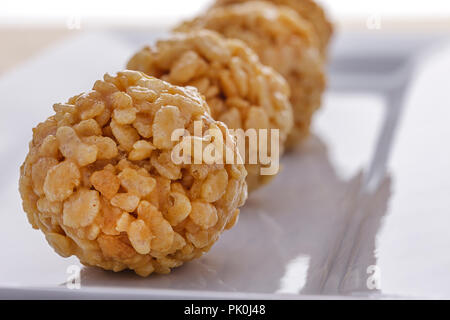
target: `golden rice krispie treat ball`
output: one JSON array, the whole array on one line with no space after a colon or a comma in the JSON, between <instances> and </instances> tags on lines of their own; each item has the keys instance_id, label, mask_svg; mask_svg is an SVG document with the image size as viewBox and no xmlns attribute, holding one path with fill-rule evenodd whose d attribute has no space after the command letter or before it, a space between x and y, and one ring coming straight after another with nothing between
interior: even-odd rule
<instances>
[{"instance_id":1,"label":"golden rice krispie treat ball","mask_svg":"<svg viewBox=\"0 0 450 320\"><path fill-rule=\"evenodd\" d=\"M266 0L278 5L282 5L287 6L293 9L304 19L310 23L319 39L319 45L321 52L324 57L326 56L328 44L333 33L333 27L326 14L323 8L313 0ZM242 3L250 0L217 0L214 5L215 7L228 5L231 4Z\"/></svg>"},{"instance_id":2,"label":"golden rice krispie treat ball","mask_svg":"<svg viewBox=\"0 0 450 320\"><path fill-rule=\"evenodd\" d=\"M241 41L234 39L227 39L217 33L206 30L200 30L186 33L175 34L165 40L158 41L154 47L145 47L134 55L127 65L127 69L138 70L157 77L177 85L194 86L204 95L211 110L212 118L223 122L231 129L279 129L279 144L281 154L288 135L292 128L293 122L292 108L289 102L289 87L285 80L272 69L261 64L256 54ZM274 175L260 175L261 164L250 164L246 160L246 168L248 172L247 181L249 190L253 190L269 181ZM247 143L246 150L246 158L249 150Z\"/></svg>"},{"instance_id":3,"label":"golden rice krispie treat ball","mask_svg":"<svg viewBox=\"0 0 450 320\"><path fill-rule=\"evenodd\" d=\"M214 30L230 38L240 39L254 49L263 63L271 66L286 78L291 88L291 100L294 116L294 127L288 138L287 146L291 147L308 136L311 120L314 113L320 106L322 93L325 87L325 79L323 62L317 44L317 39L308 22L303 19L293 10L287 7L277 6L268 2L261 2L257 1L231 5L224 7L213 8L204 15L183 24L175 30L180 31L187 31L204 28Z\"/></svg>"},{"instance_id":4,"label":"golden rice krispie treat ball","mask_svg":"<svg viewBox=\"0 0 450 320\"><path fill-rule=\"evenodd\" d=\"M193 122L198 120L204 129L218 129L225 137L229 135L226 126L210 117L207 104L194 88L182 88L135 71L123 71L114 76L106 74L103 80L96 81L92 91L72 97L67 103L54 105L55 114L33 129L33 136L26 159L21 168L20 189L24 209L32 226L44 233L47 240L57 253L64 257L76 255L83 264L115 271L131 269L141 276L147 276L153 272L169 273L171 269L208 251L224 229L231 228L238 218L239 208L246 199L245 169L243 165L225 164L175 164L170 155L175 143L171 138L172 130L186 128L191 135ZM236 149L229 145L231 149L238 155ZM197 138L187 134L185 138Z\"/></svg>"}]
</instances>

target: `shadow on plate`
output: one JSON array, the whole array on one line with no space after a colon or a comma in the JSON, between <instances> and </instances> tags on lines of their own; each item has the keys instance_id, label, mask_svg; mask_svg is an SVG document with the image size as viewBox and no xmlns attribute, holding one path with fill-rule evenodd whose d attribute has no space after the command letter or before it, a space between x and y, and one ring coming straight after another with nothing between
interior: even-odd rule
<instances>
[{"instance_id":1,"label":"shadow on plate","mask_svg":"<svg viewBox=\"0 0 450 320\"><path fill-rule=\"evenodd\" d=\"M390 192L390 178L383 179L378 188L369 194L364 193L363 174L359 173L348 181L342 181L337 175L324 143L316 136L312 136L305 144L283 157L281 172L270 185L253 193L242 210L238 223L232 230L225 232L209 253L172 271L170 275L153 275L145 279L128 272L115 273L93 268L83 268L81 275L81 286L87 286L193 290L251 292L258 293L347 294L357 292L377 291L376 280L367 268L376 264L375 252L375 238L386 210ZM367 287L368 281L375 285Z\"/></svg>"}]
</instances>

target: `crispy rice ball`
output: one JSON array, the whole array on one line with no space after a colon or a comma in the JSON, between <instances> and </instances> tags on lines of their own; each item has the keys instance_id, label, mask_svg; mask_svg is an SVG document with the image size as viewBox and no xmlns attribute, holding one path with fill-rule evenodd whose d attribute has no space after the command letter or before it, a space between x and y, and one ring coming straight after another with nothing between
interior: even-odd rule
<instances>
[{"instance_id":1,"label":"crispy rice ball","mask_svg":"<svg viewBox=\"0 0 450 320\"><path fill-rule=\"evenodd\" d=\"M292 130L293 121L292 110L289 101L289 87L283 78L271 68L262 65L255 54L243 42L233 39L227 39L214 32L206 30L200 30L189 33L175 34L165 40L158 41L154 47L145 47L134 55L127 65L127 69L138 70L157 77L177 85L187 85L196 87L206 98L213 118L223 122L231 129L279 129L280 152L282 153L288 134ZM248 172L247 183L250 191L270 181L274 175L260 175L260 164L249 164L247 160L246 168ZM246 155L249 149L247 144Z\"/></svg>"},{"instance_id":2,"label":"crispy rice ball","mask_svg":"<svg viewBox=\"0 0 450 320\"><path fill-rule=\"evenodd\" d=\"M322 7L312 0L266 0L278 5L282 5L287 6L293 9L303 18L311 24L319 40L319 46L322 54L325 58L330 39L333 33L333 28ZM239 3L247 2L249 0L217 0L213 7L224 6Z\"/></svg>"},{"instance_id":3,"label":"crispy rice ball","mask_svg":"<svg viewBox=\"0 0 450 320\"><path fill-rule=\"evenodd\" d=\"M309 23L303 19L293 10L287 7L274 5L268 2L245 2L245 3L213 8L204 15L183 24L176 28L177 31L186 31L204 28L217 31L229 38L236 38L242 40L257 52L262 62L272 67L285 77L291 88L291 102L294 114L294 127L288 138L287 146L291 147L308 136L311 119L314 113L320 106L322 93L325 87L325 81L323 61L317 45L317 39Z\"/></svg>"},{"instance_id":4,"label":"crispy rice ball","mask_svg":"<svg viewBox=\"0 0 450 320\"><path fill-rule=\"evenodd\" d=\"M177 165L170 159L174 144L169 137L174 128L185 128L191 132L192 121L200 121L204 128L217 128L227 136L227 127L213 120L208 113L208 107L195 88L181 88L135 71L122 71L115 76L105 75L103 80L96 81L92 91L72 97L66 104L54 104L55 114L33 129L33 136L25 162L21 167L20 188L24 209L32 226L42 230L49 244L64 258L75 254L83 264L115 271L131 269L141 276L147 276L153 272L169 273L171 269L208 251L224 229L231 228L237 220L240 207L246 199L245 169L243 165L215 164L187 164Z\"/></svg>"}]
</instances>

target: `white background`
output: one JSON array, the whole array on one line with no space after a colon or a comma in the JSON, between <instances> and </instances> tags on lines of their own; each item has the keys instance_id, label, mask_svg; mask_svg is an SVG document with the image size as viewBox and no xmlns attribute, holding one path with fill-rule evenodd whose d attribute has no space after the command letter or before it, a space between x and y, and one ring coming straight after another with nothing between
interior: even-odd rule
<instances>
[{"instance_id":1,"label":"white background","mask_svg":"<svg viewBox=\"0 0 450 320\"><path fill-rule=\"evenodd\" d=\"M85 26L165 26L187 17L192 16L206 8L213 0L143 0L129 0L125 1L107 0L67 0L63 1L57 0L2 0L0 8L0 26L16 25L50 26L64 26L68 20L75 18L81 20ZM446 0L394 0L320 0L334 20L340 22L347 20L364 19L374 14L379 15L384 19L390 20L438 19L450 19L450 1Z\"/></svg>"}]
</instances>

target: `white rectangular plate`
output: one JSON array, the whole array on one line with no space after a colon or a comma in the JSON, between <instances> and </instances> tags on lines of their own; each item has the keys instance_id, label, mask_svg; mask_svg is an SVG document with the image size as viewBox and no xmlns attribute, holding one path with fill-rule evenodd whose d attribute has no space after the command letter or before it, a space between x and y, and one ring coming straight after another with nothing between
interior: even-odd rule
<instances>
[{"instance_id":1,"label":"white rectangular plate","mask_svg":"<svg viewBox=\"0 0 450 320\"><path fill-rule=\"evenodd\" d=\"M89 89L106 72L114 72L123 68L127 59L143 43L152 41L157 35L117 33L86 33L55 46L0 79L0 144L2 177L0 192L2 230L0 234L0 298L280 298L409 297L450 297L450 258L447 254L450 243L450 234L447 230L450 220L450 149L447 142L450 137L447 78L450 61L443 53L428 58L415 55L432 40L378 35L344 35L337 38L331 58L330 88L316 117L312 136L303 146L285 156L282 161L282 171L270 185L252 194L242 210L238 225L224 234L208 254L175 270L169 275L153 275L144 279L129 272L113 273L94 268L81 268L81 289L66 288L71 265L80 266L76 258L63 259L53 252L40 232L31 229L22 210L18 188L19 166L24 160L33 127L52 113L52 104ZM400 50L392 50L392 44L403 40Z\"/></svg>"}]
</instances>

